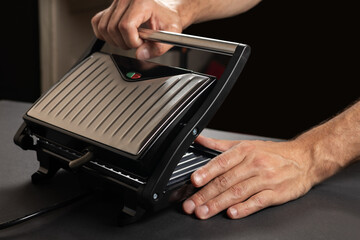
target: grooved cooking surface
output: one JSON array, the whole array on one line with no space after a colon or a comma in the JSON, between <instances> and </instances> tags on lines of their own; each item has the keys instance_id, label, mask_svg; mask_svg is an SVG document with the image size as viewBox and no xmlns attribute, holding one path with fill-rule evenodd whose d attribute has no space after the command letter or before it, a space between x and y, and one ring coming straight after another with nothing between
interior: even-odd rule
<instances>
[{"instance_id":1,"label":"grooved cooking surface","mask_svg":"<svg viewBox=\"0 0 360 240\"><path fill-rule=\"evenodd\" d=\"M27 114L32 117L66 130L137 156L155 136L181 109L182 104L190 99L210 78L192 73L169 77L135 82L129 82L124 80L111 59L110 55L101 53L95 53L81 64L72 72L66 76L29 110Z\"/></svg>"}]
</instances>

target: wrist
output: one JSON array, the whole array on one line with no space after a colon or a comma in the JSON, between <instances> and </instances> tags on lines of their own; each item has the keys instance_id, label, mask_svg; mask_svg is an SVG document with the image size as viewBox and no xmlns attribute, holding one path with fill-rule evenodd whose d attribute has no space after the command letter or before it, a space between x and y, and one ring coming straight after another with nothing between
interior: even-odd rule
<instances>
[{"instance_id":1,"label":"wrist","mask_svg":"<svg viewBox=\"0 0 360 240\"><path fill-rule=\"evenodd\" d=\"M343 167L340 160L339 155L339 146L337 146L336 140L329 134L327 129L323 129L327 126L319 126L301 135L297 140L301 143L305 158L307 162L307 177L310 181L312 186L317 184L336 173L338 171Z\"/></svg>"},{"instance_id":2,"label":"wrist","mask_svg":"<svg viewBox=\"0 0 360 240\"><path fill-rule=\"evenodd\" d=\"M359 104L356 106L335 117L329 121L306 132L294 140L300 144L309 163L308 175L314 185L331 176L354 161L359 158L360 152L360 135L359 112L360 114Z\"/></svg>"},{"instance_id":3,"label":"wrist","mask_svg":"<svg viewBox=\"0 0 360 240\"><path fill-rule=\"evenodd\" d=\"M196 0L181 0L183 1L179 1L179 3L176 8L180 18L182 24L182 28L183 30L185 29L192 24L198 22L199 13L201 10L201 2Z\"/></svg>"}]
</instances>

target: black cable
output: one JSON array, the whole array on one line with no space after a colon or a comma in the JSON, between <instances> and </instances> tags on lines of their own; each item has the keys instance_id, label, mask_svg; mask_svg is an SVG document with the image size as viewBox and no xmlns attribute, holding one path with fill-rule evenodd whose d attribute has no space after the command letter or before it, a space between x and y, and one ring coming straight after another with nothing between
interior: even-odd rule
<instances>
[{"instance_id":1,"label":"black cable","mask_svg":"<svg viewBox=\"0 0 360 240\"><path fill-rule=\"evenodd\" d=\"M67 206L76 202L90 195L91 192L85 192L67 200L55 204L49 207L43 208L33 213L31 213L22 217L17 218L6 222L0 223L0 230L2 230L19 224L29 220L33 218L44 214L63 207Z\"/></svg>"}]
</instances>

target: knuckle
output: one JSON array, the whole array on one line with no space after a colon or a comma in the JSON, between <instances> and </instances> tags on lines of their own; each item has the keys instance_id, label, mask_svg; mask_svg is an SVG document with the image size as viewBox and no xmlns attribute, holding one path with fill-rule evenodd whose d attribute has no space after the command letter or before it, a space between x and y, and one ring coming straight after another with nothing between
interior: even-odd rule
<instances>
[{"instance_id":1,"label":"knuckle","mask_svg":"<svg viewBox=\"0 0 360 240\"><path fill-rule=\"evenodd\" d=\"M244 196L245 190L246 192L246 187L244 186L239 185L235 185L230 187L230 190L234 198L237 199L242 198L240 197Z\"/></svg>"},{"instance_id":2,"label":"knuckle","mask_svg":"<svg viewBox=\"0 0 360 240\"><path fill-rule=\"evenodd\" d=\"M118 25L118 29L122 32L127 32L130 27L130 25L128 21L120 21Z\"/></svg>"},{"instance_id":3,"label":"knuckle","mask_svg":"<svg viewBox=\"0 0 360 240\"><path fill-rule=\"evenodd\" d=\"M218 177L214 179L214 183L215 187L222 190L222 189L226 189L228 186L228 181L227 177L226 177L222 175L218 176Z\"/></svg>"},{"instance_id":4,"label":"knuckle","mask_svg":"<svg viewBox=\"0 0 360 240\"><path fill-rule=\"evenodd\" d=\"M109 24L107 27L107 32L112 35L116 34L117 30L116 32L116 26L113 24Z\"/></svg>"},{"instance_id":5,"label":"knuckle","mask_svg":"<svg viewBox=\"0 0 360 240\"><path fill-rule=\"evenodd\" d=\"M98 26L98 30L101 34L105 34L107 31L107 25L105 24L101 24L101 22Z\"/></svg>"},{"instance_id":6,"label":"knuckle","mask_svg":"<svg viewBox=\"0 0 360 240\"><path fill-rule=\"evenodd\" d=\"M124 42L128 48L135 48L139 47L135 38L135 36L132 32L133 27L135 30L133 23L130 22L126 20L123 20L118 23L116 31L118 31L122 36L124 40Z\"/></svg>"},{"instance_id":7,"label":"knuckle","mask_svg":"<svg viewBox=\"0 0 360 240\"><path fill-rule=\"evenodd\" d=\"M253 163L255 168L266 168L267 166L267 162L268 162L266 157L262 156L256 156L258 157L254 158Z\"/></svg>"},{"instance_id":8,"label":"knuckle","mask_svg":"<svg viewBox=\"0 0 360 240\"><path fill-rule=\"evenodd\" d=\"M222 210L220 202L217 200L211 200L213 201L209 201L207 204L211 212L217 212L221 210Z\"/></svg>"},{"instance_id":9,"label":"knuckle","mask_svg":"<svg viewBox=\"0 0 360 240\"><path fill-rule=\"evenodd\" d=\"M259 196L255 196L254 195L253 200L255 204L258 208L261 208L265 207L265 199L263 197Z\"/></svg>"},{"instance_id":10,"label":"knuckle","mask_svg":"<svg viewBox=\"0 0 360 240\"><path fill-rule=\"evenodd\" d=\"M192 200L196 203L194 204L199 205L207 201L206 200L206 199L204 194L200 191L196 193L195 193L192 198Z\"/></svg>"},{"instance_id":11,"label":"knuckle","mask_svg":"<svg viewBox=\"0 0 360 240\"><path fill-rule=\"evenodd\" d=\"M105 10L100 12L99 12L92 17L91 21L92 25L97 26L99 23L102 17Z\"/></svg>"},{"instance_id":12,"label":"knuckle","mask_svg":"<svg viewBox=\"0 0 360 240\"><path fill-rule=\"evenodd\" d=\"M264 174L266 180L270 181L275 179L277 177L277 173L276 172L273 168L269 168Z\"/></svg>"},{"instance_id":13,"label":"knuckle","mask_svg":"<svg viewBox=\"0 0 360 240\"><path fill-rule=\"evenodd\" d=\"M223 154L222 154L217 157L215 162L220 169L225 170L227 167L229 163L229 159Z\"/></svg>"}]
</instances>

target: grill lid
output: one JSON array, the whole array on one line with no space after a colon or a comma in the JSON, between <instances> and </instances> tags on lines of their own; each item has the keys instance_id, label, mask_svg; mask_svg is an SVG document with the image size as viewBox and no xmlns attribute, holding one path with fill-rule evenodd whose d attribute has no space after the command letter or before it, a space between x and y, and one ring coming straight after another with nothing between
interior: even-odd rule
<instances>
[{"instance_id":1,"label":"grill lid","mask_svg":"<svg viewBox=\"0 0 360 240\"><path fill-rule=\"evenodd\" d=\"M31 108L26 114L31 117L47 123L62 129L133 155L139 155L150 143L183 108L188 103L208 84L211 78L193 73L185 73L179 75L139 81L128 81L115 64L111 55L97 52L85 60L74 70L67 75Z\"/></svg>"}]
</instances>

